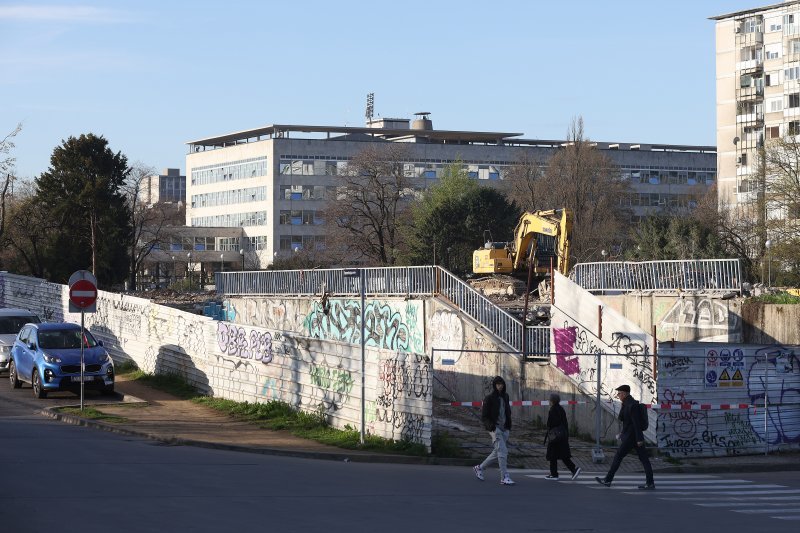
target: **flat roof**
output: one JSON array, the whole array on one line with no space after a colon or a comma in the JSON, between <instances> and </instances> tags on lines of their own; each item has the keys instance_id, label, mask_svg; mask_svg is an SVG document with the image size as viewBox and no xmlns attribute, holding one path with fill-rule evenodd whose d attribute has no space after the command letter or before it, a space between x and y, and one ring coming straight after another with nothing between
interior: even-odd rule
<instances>
[{"instance_id":1,"label":"flat roof","mask_svg":"<svg viewBox=\"0 0 800 533\"><path fill-rule=\"evenodd\" d=\"M800 0L787 0L781 3L768 5L766 6L744 10L722 15L711 17L708 18L711 20L722 20L750 14L786 6L800 3Z\"/></svg>"},{"instance_id":2,"label":"flat roof","mask_svg":"<svg viewBox=\"0 0 800 533\"><path fill-rule=\"evenodd\" d=\"M220 146L242 142L248 142L252 139L261 140L261 137L272 138L284 138L283 133L294 132L314 133L365 134L386 139L417 137L443 141L496 142L507 138L519 136L523 133L503 132L482 132L438 130L419 130L408 128L397 129L387 128L353 127L344 126L340 127L325 126L273 124L268 126L190 141L185 144L191 145L210 146Z\"/></svg>"}]
</instances>

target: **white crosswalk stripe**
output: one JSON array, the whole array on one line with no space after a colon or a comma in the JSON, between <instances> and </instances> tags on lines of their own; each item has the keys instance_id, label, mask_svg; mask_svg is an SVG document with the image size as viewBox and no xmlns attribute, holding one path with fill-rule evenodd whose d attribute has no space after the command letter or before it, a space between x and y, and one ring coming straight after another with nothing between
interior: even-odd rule
<instances>
[{"instance_id":1,"label":"white crosswalk stripe","mask_svg":"<svg viewBox=\"0 0 800 533\"><path fill-rule=\"evenodd\" d=\"M605 472L590 472L584 471L578 480L572 481L568 473L564 473L556 482L560 484L570 484L597 490L605 490L614 489L622 493L656 498L671 501L679 501L706 508L724 508L728 511L754 515L762 515L781 520L800 521L800 508L796 503L800 497L800 489L794 489L778 484L760 484L744 479L726 479L718 476L698 474L656 474L656 491L639 491L638 486L645 483L644 474L624 474L615 476L611 487L604 487L595 481L595 476L605 477ZM544 470L521 470L516 473L531 478L539 478L545 482L554 483L543 479L550 471Z\"/></svg>"}]
</instances>

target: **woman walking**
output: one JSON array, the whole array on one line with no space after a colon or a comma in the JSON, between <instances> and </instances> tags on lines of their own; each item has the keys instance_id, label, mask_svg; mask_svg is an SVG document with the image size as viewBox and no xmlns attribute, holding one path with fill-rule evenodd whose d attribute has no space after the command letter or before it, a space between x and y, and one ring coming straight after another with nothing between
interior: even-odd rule
<instances>
[{"instance_id":1,"label":"woman walking","mask_svg":"<svg viewBox=\"0 0 800 533\"><path fill-rule=\"evenodd\" d=\"M571 453L569 443L569 433L567 417L563 408L560 404L560 396L556 393L552 393L549 400L550 406L547 423L548 434L545 438L547 445L546 459L550 461L550 474L544 477L548 480L555 480L559 479L557 464L558 460L562 460L565 466L569 469L572 474L571 479L574 480L581 474L581 468L577 468L571 459Z\"/></svg>"}]
</instances>

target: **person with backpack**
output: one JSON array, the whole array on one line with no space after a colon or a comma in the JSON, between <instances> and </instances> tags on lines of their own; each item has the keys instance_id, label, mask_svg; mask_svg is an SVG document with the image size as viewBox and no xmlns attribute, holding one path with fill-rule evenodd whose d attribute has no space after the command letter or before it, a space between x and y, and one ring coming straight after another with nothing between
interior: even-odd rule
<instances>
[{"instance_id":1,"label":"person with backpack","mask_svg":"<svg viewBox=\"0 0 800 533\"><path fill-rule=\"evenodd\" d=\"M514 485L515 483L510 477L507 470L507 464L508 450L507 446L510 430L512 426L509 397L506 391L506 384L502 377L496 376L492 381L492 392L483 400L481 420L492 439L493 450L481 464L473 467L475 475L479 480L484 481L484 471L487 466L496 460L499 466L501 479L500 485Z\"/></svg>"},{"instance_id":2,"label":"person with backpack","mask_svg":"<svg viewBox=\"0 0 800 533\"><path fill-rule=\"evenodd\" d=\"M622 424L622 431L617 437L620 443L609 470L605 477L595 477L597 482L607 487L611 485L615 474L624 458L634 448L645 471L646 481L644 485L639 485L638 489L649 490L655 489L653 472L645 445L643 432L647 424L642 419L642 411L646 412L630 394L630 386L622 385L616 388L618 398L622 403L618 417Z\"/></svg>"},{"instance_id":3,"label":"person with backpack","mask_svg":"<svg viewBox=\"0 0 800 533\"><path fill-rule=\"evenodd\" d=\"M552 393L549 398L550 406L547 422L547 427L548 431L545 440L547 444L546 458L550 463L550 474L544 477L545 479L558 481L559 477L557 464L559 459L561 460L571 473L571 479L574 480L581 474L581 468L577 467L571 459L571 452L569 444L569 431L568 422L565 410L560 404L560 396L556 393Z\"/></svg>"}]
</instances>

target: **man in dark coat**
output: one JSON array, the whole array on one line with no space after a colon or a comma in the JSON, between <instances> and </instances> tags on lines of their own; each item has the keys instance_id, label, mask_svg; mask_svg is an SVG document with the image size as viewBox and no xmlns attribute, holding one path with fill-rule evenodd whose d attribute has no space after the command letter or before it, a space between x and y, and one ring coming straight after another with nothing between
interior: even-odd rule
<instances>
[{"instance_id":1,"label":"man in dark coat","mask_svg":"<svg viewBox=\"0 0 800 533\"><path fill-rule=\"evenodd\" d=\"M560 396L553 392L550 396L550 410L548 416L547 425L548 433L545 439L547 443L546 459L550 462L550 474L544 477L545 479L552 480L557 480L559 477L557 465L558 459L562 460L572 474L571 479L574 480L581 474L581 468L576 467L571 458L571 452L569 444L569 432L567 416L563 408L560 404ZM552 438L553 435L559 435L555 438Z\"/></svg>"},{"instance_id":2,"label":"man in dark coat","mask_svg":"<svg viewBox=\"0 0 800 533\"><path fill-rule=\"evenodd\" d=\"M643 432L640 426L639 409L639 402L632 398L630 394L630 386L622 385L616 389L618 397L622 403L618 417L622 424L622 432L617 436L621 443L613 460L609 471L604 478L596 477L596 481L605 486L610 486L617 471L623 459L634 448L645 471L646 483L637 488L649 490L655 489L653 473L645 445Z\"/></svg>"},{"instance_id":3,"label":"man in dark coat","mask_svg":"<svg viewBox=\"0 0 800 533\"><path fill-rule=\"evenodd\" d=\"M506 391L506 384L502 377L496 376L492 382L492 392L483 400L481 420L492 439L493 451L481 464L473 467L476 477L480 480L484 480L484 469L496 459L499 466L501 477L500 481L501 485L514 485L515 483L510 477L507 471L507 459L508 453L507 444L511 427L512 427L509 397Z\"/></svg>"}]
</instances>

